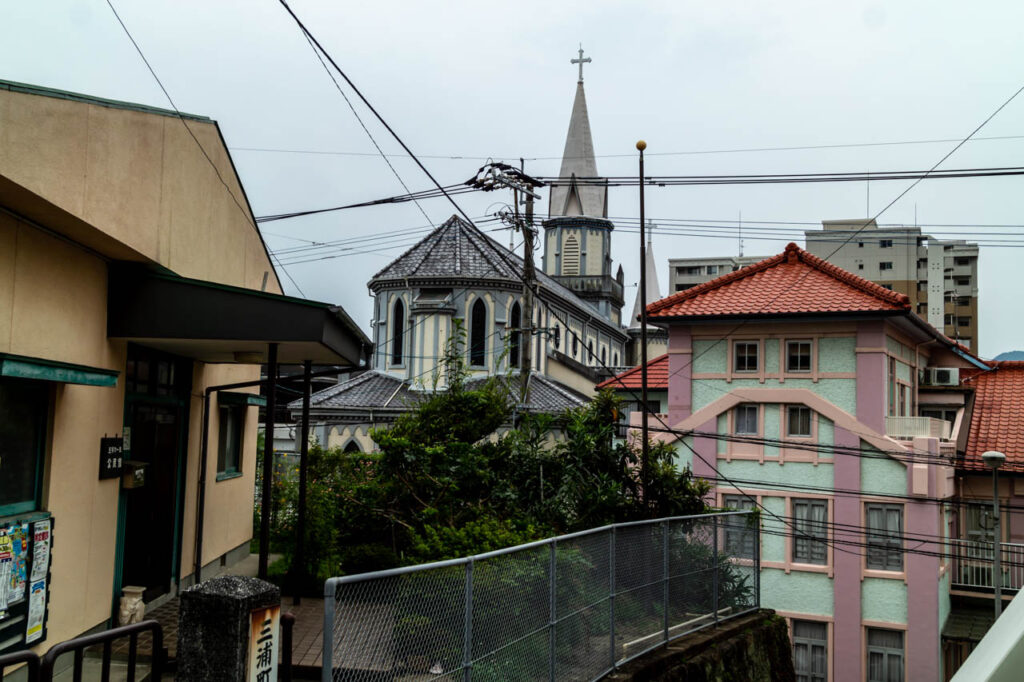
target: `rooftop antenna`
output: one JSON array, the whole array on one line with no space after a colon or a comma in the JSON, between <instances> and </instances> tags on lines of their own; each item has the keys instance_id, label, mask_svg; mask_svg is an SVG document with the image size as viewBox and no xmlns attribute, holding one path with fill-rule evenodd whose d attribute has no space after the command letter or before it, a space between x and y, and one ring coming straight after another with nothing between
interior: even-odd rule
<instances>
[{"instance_id":1,"label":"rooftop antenna","mask_svg":"<svg viewBox=\"0 0 1024 682\"><path fill-rule=\"evenodd\" d=\"M738 240L739 252L738 254L741 259L743 256L743 249L742 226L742 211L739 211L738 230Z\"/></svg>"}]
</instances>

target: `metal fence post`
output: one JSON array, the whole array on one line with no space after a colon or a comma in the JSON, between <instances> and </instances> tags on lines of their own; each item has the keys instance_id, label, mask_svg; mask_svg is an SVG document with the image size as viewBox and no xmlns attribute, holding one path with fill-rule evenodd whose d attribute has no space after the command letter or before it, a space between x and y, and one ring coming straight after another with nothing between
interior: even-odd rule
<instances>
[{"instance_id":1,"label":"metal fence post","mask_svg":"<svg viewBox=\"0 0 1024 682\"><path fill-rule=\"evenodd\" d=\"M663 606L663 623L664 629L663 638L665 642L668 642L669 636L669 621L670 577L669 573L670 563L669 538L670 538L670 521L666 520L662 522L663 530Z\"/></svg>"},{"instance_id":2,"label":"metal fence post","mask_svg":"<svg viewBox=\"0 0 1024 682\"><path fill-rule=\"evenodd\" d=\"M609 556L610 567L609 580L610 594L609 592L610 616L610 669L614 670L616 666L615 619L616 565L616 528L613 524L610 531L609 538L610 549Z\"/></svg>"},{"instance_id":3,"label":"metal fence post","mask_svg":"<svg viewBox=\"0 0 1024 682\"><path fill-rule=\"evenodd\" d=\"M471 678L472 660L472 612L473 590L473 569L474 563L471 558L466 564L465 575L465 599L464 622L464 644L463 667L463 681L470 682Z\"/></svg>"},{"instance_id":4,"label":"metal fence post","mask_svg":"<svg viewBox=\"0 0 1024 682\"><path fill-rule=\"evenodd\" d=\"M550 682L555 682L556 678L556 629L557 609L556 605L557 591L556 585L557 577L557 540L553 540L550 545L549 596L549 678Z\"/></svg>"},{"instance_id":5,"label":"metal fence post","mask_svg":"<svg viewBox=\"0 0 1024 682\"><path fill-rule=\"evenodd\" d=\"M333 636L337 589L334 579L329 579L325 582L324 597L324 640L322 658L322 671L321 678L322 682L333 682L333 651L334 647Z\"/></svg>"},{"instance_id":6,"label":"metal fence post","mask_svg":"<svg viewBox=\"0 0 1024 682\"><path fill-rule=\"evenodd\" d=\"M719 616L718 612L719 610L718 604L719 592L719 560L718 537L718 516L713 516L712 520L713 558L713 573L712 577L713 593L713 597L712 602L714 623L718 626Z\"/></svg>"}]
</instances>

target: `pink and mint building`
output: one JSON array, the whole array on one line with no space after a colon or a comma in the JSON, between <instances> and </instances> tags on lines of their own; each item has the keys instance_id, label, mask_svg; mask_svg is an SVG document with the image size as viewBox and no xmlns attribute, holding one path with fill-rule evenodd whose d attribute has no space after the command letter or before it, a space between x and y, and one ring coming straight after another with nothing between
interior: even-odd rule
<instances>
[{"instance_id":1,"label":"pink and mint building","mask_svg":"<svg viewBox=\"0 0 1024 682\"><path fill-rule=\"evenodd\" d=\"M758 548L723 540L738 559L760 552L762 605L784 615L790 622L798 680L846 682L947 679L950 672L943 656L942 633L951 613L951 534L957 532L954 507L956 436L964 420L963 393L932 385L930 367L977 372L985 364L916 315L907 296L862 279L790 244L783 253L648 305L649 320L668 329L667 403L658 419L652 419L652 437L676 443L679 465L712 482L713 505L761 509L762 539ZM944 401L950 402L951 421L943 418ZM941 416L920 416L937 409Z\"/></svg>"}]
</instances>

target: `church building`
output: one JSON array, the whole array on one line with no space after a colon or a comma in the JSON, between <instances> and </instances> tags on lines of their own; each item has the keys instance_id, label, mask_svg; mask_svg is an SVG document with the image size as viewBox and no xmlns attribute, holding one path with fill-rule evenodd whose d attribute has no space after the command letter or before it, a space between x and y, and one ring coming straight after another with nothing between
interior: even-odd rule
<instances>
[{"instance_id":1,"label":"church building","mask_svg":"<svg viewBox=\"0 0 1024 682\"><path fill-rule=\"evenodd\" d=\"M312 395L311 414L321 444L366 452L374 449L370 429L387 425L444 380L440 359L455 329L463 329L463 347L471 384L495 375L519 375L525 343L532 343L528 397L522 402L517 388L510 389L518 411L558 412L581 405L595 392L595 385L610 375L606 367L621 368L629 364L629 336L623 326L623 276L621 265L614 276L611 249L612 222L607 218L607 187L576 181L598 177L582 78L582 61L572 60L581 65L560 174L570 181L550 188L549 218L543 222L543 264L537 271L533 311L526 311L523 293L524 259L455 215L375 275L368 284L375 303L371 333L374 349L370 370ZM523 338L526 315L532 315L533 338ZM288 406L296 415L302 406L298 401Z\"/></svg>"}]
</instances>

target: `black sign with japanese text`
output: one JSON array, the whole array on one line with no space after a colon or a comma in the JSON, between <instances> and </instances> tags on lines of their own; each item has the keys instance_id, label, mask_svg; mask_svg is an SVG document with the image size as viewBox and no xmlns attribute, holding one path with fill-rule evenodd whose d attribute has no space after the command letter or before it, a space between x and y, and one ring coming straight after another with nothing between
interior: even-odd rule
<instances>
[{"instance_id":1,"label":"black sign with japanese text","mask_svg":"<svg viewBox=\"0 0 1024 682\"><path fill-rule=\"evenodd\" d=\"M122 476L124 460L123 453L123 439L120 437L106 437L101 439L99 478L103 479L118 478Z\"/></svg>"}]
</instances>

